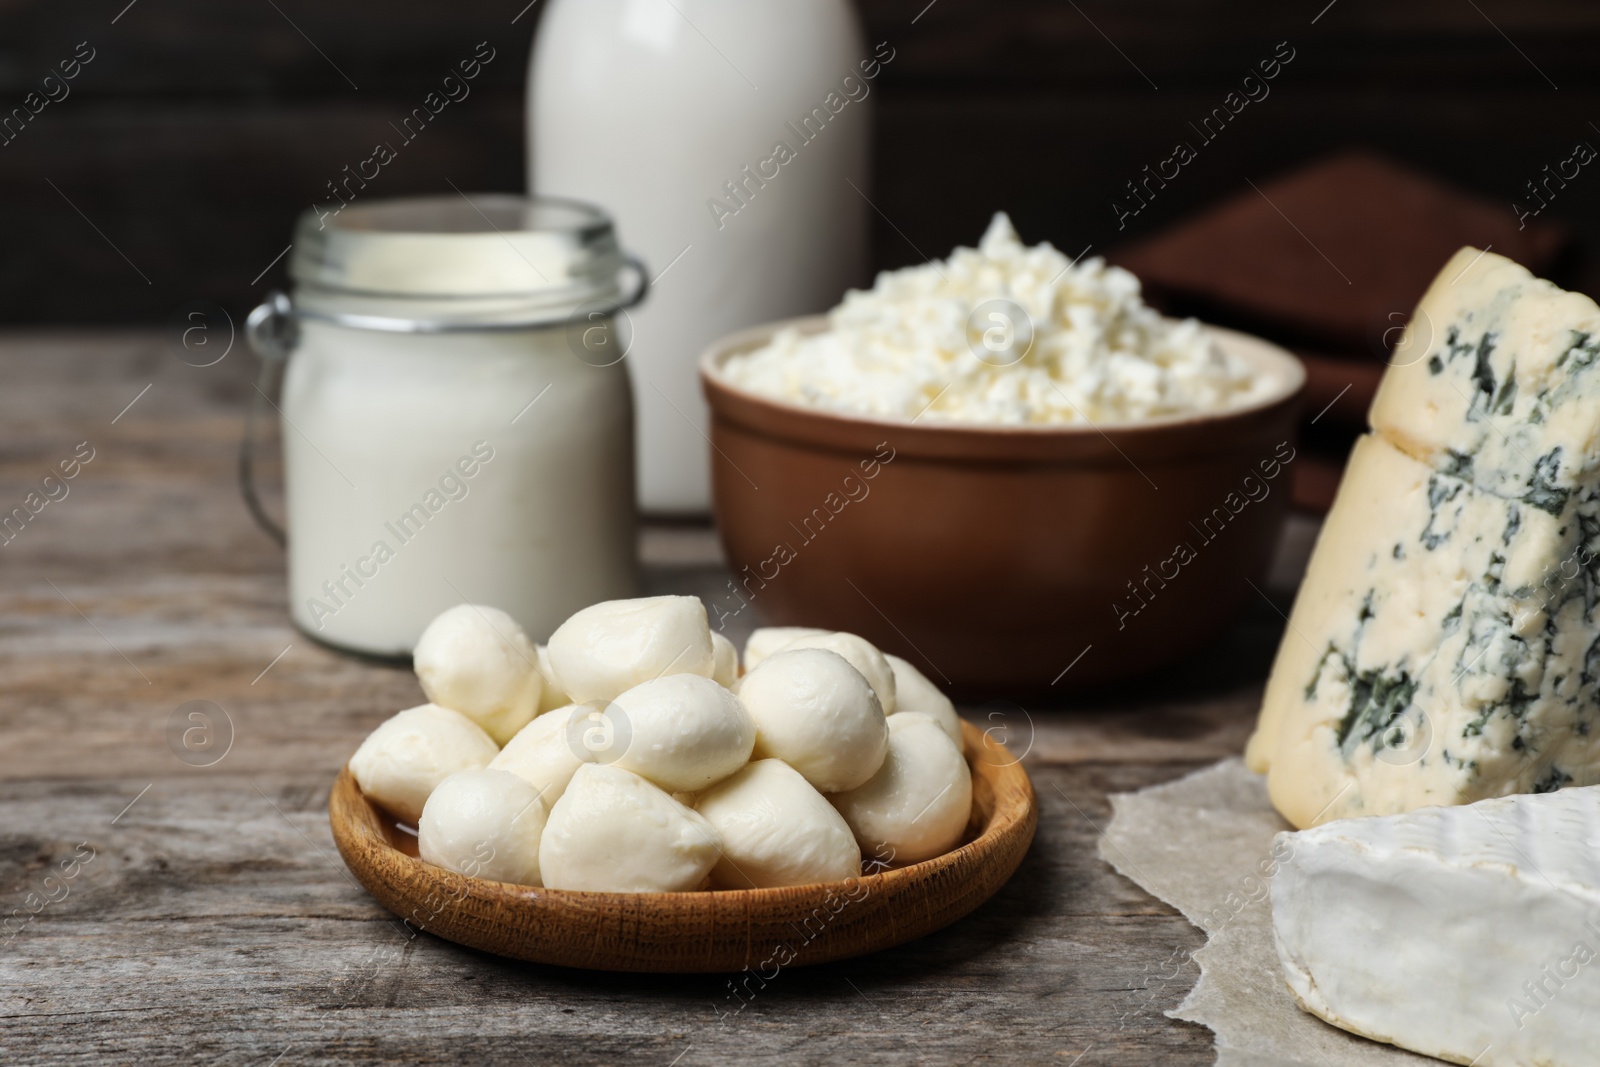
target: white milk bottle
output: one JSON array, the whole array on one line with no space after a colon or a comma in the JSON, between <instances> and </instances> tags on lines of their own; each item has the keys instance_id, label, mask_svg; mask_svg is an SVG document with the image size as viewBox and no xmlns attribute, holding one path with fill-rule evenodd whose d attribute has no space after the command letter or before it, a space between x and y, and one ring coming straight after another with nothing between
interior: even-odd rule
<instances>
[{"instance_id":1,"label":"white milk bottle","mask_svg":"<svg viewBox=\"0 0 1600 1067\"><path fill-rule=\"evenodd\" d=\"M655 514L698 514L708 509L710 459L695 360L707 345L733 330L831 307L864 278L871 92L894 51L890 43L867 47L849 0L548 0L535 44L529 83L529 187L540 195L577 197L604 206L658 278L649 304L632 315L634 341L628 357L638 412L637 456L641 507Z\"/></svg>"}]
</instances>

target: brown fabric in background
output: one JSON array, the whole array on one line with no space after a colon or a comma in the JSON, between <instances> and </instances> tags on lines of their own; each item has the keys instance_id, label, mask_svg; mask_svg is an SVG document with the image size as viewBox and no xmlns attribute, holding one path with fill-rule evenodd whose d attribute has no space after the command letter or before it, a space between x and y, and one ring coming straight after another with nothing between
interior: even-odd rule
<instances>
[{"instance_id":1,"label":"brown fabric in background","mask_svg":"<svg viewBox=\"0 0 1600 1067\"><path fill-rule=\"evenodd\" d=\"M1302 430L1307 461L1295 466L1295 503L1320 512L1328 507L1351 442L1360 431L1388 353L1425 289L1449 257L1464 244L1494 250L1547 277L1571 244L1567 230L1557 222L1531 221L1522 229L1510 203L1499 204L1372 153L1358 150L1341 153L1279 178L1261 182L1154 237L1112 251L1110 260L1140 276L1148 299L1163 310L1254 333L1294 350L1306 362L1309 378Z\"/></svg>"}]
</instances>

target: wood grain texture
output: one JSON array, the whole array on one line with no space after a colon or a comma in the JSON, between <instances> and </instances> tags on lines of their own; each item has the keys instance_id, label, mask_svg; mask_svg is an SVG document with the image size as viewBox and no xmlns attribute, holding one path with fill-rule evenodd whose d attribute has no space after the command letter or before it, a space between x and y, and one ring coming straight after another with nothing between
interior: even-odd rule
<instances>
[{"instance_id":1,"label":"wood grain texture","mask_svg":"<svg viewBox=\"0 0 1600 1067\"><path fill-rule=\"evenodd\" d=\"M964 844L934 859L841 882L779 888L673 893L608 893L555 890L487 881L428 864L417 857L415 841L363 795L347 765L332 786L328 813L335 844L358 881L393 914L439 937L498 955L540 963L599 970L658 973L754 972L752 981L763 986L782 966L804 966L855 958L926 936L971 913L1000 889L1016 870L1035 834L1037 803L1025 770L1003 746L968 722L964 726L964 753L972 775L972 809Z\"/></svg>"},{"instance_id":2,"label":"wood grain texture","mask_svg":"<svg viewBox=\"0 0 1600 1067\"><path fill-rule=\"evenodd\" d=\"M713 1064L1025 1062L1139 1067L1212 1063L1210 1032L1164 1018L1196 976L1187 956L1203 939L1180 916L1110 870L1095 853L1110 794L1169 779L1242 749L1315 525L1293 523L1256 608L1198 659L1130 685L1051 706L979 702L961 711L1020 755L1038 793L1038 834L1014 876L990 901L938 933L858 960L784 970L750 996L736 975L664 976L580 971L500 959L406 928L355 882L336 852L326 815L331 781L364 735L390 714L423 699L409 671L333 654L288 625L280 550L254 528L236 494L233 465L251 367L240 350L204 370L179 363L158 333L0 333L0 510L22 499L46 469L87 439L98 451L61 502L49 504L0 555L0 1063L26 1065L110 1063L343 1064ZM687 525L648 529L641 545L650 591L716 595L728 580L710 530ZM210 700L233 721L233 746L213 767L186 766L168 746L165 729L174 710L190 699ZM65 882L59 873L81 843L95 851ZM756 622L752 608L729 621L738 642Z\"/></svg>"},{"instance_id":3,"label":"wood grain texture","mask_svg":"<svg viewBox=\"0 0 1600 1067\"><path fill-rule=\"evenodd\" d=\"M1107 764L1029 768L1040 791L1039 836L1015 876L988 904L937 934L854 961L783 969L761 986L737 974L672 976L580 971L503 959L409 930L352 880L331 841L326 813L328 777L306 773L161 778L115 825L111 822L150 782L141 778L0 783L8 827L0 837L0 896L9 911L84 840L97 851L59 903L51 904L0 950L0 1054L8 1064L192 1063L282 1064L669 1064L682 1053L681 1067L733 1062L769 1064L872 1061L891 1065L1069 1062L1093 1045L1083 1064L1206 1064L1212 1061L1208 1032L1160 1016L1180 1000L1193 971L1174 982L1167 958L1203 942L1186 921L1110 870L1096 856L1097 827L1110 817L1104 794L1175 775L1182 767Z\"/></svg>"}]
</instances>

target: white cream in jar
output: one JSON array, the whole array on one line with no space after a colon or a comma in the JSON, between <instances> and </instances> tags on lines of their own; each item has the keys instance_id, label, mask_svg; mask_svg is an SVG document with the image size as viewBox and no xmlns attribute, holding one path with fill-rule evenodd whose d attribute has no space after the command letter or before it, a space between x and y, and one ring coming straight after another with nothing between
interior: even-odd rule
<instances>
[{"instance_id":1,"label":"white cream in jar","mask_svg":"<svg viewBox=\"0 0 1600 1067\"><path fill-rule=\"evenodd\" d=\"M632 401L615 313L627 304L617 281L625 262L608 219L596 209L572 202L491 195L418 198L351 205L323 224L314 211L301 219L292 259L293 301L252 315L252 337L270 350L275 337L291 346L280 403L288 516L288 569L292 618L307 634L332 645L379 655L407 655L433 616L460 602L496 604L539 639L583 605L630 595L636 584Z\"/></svg>"}]
</instances>

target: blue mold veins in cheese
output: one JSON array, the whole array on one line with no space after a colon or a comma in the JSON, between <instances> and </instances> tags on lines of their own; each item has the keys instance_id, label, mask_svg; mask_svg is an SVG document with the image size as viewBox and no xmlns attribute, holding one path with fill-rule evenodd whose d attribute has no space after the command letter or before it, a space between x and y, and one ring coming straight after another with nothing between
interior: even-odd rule
<instances>
[{"instance_id":1,"label":"blue mold veins in cheese","mask_svg":"<svg viewBox=\"0 0 1600 1067\"><path fill-rule=\"evenodd\" d=\"M1419 305L1372 405L1370 433L1358 442L1317 546L1277 656L1247 760L1267 775L1274 805L1295 826L1600 782L1600 438L1600 307L1583 295L1564 292L1500 256L1465 248L1448 263Z\"/></svg>"}]
</instances>

